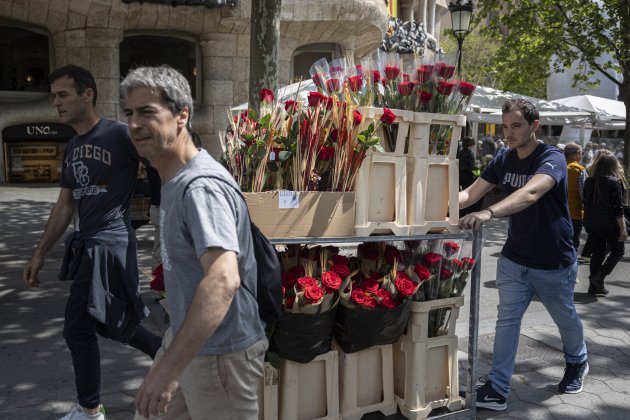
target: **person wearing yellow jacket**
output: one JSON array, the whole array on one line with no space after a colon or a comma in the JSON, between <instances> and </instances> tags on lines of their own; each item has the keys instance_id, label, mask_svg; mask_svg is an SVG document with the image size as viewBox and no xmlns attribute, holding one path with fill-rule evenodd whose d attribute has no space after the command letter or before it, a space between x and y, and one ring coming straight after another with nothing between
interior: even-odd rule
<instances>
[{"instance_id":1,"label":"person wearing yellow jacket","mask_svg":"<svg viewBox=\"0 0 630 420\"><path fill-rule=\"evenodd\" d=\"M585 167L580 164L582 157L582 147L576 143L572 142L567 144L564 149L565 158L567 163L568 177L567 181L568 195L568 202L570 215L573 227L573 244L577 254L577 252L580 242L580 235L582 230L584 213L583 196L584 184L587 177L587 173Z\"/></svg>"}]
</instances>

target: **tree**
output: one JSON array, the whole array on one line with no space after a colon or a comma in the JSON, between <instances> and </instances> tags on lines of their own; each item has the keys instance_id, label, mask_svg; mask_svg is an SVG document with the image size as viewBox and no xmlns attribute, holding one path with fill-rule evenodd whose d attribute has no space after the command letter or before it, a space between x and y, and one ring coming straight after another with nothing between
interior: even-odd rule
<instances>
[{"instance_id":1,"label":"tree","mask_svg":"<svg viewBox=\"0 0 630 420\"><path fill-rule=\"evenodd\" d=\"M252 0L251 9L250 50L249 100L249 108L257 109L260 102L259 93L263 87L276 92L278 81L278 57L280 34L280 24L281 0Z\"/></svg>"},{"instance_id":2,"label":"tree","mask_svg":"<svg viewBox=\"0 0 630 420\"><path fill-rule=\"evenodd\" d=\"M509 2L498 0L477 0L477 18L488 20L488 30L497 35L502 34L504 43L500 47L499 55L503 69L529 77L533 60L539 60L545 63L551 62L552 70L556 72L576 66L579 70L574 79L574 85L597 85L602 78L607 78L619 86L619 100L623 101L626 107L626 121L630 121L630 2L625 0L516 0ZM625 150L623 163L626 174L630 173L630 130L626 129L624 133ZM611 60L602 61L602 56L607 53L611 55ZM623 81L616 80L615 72L622 75Z\"/></svg>"},{"instance_id":3,"label":"tree","mask_svg":"<svg viewBox=\"0 0 630 420\"><path fill-rule=\"evenodd\" d=\"M502 36L477 23L465 39L462 50L462 78L471 83L541 98L546 96L546 81L549 74L549 66L543 61L538 59L532 60L527 64L528 68L527 72L513 71L501 55ZM447 54L457 52L457 43L451 29L445 29L442 35L440 45Z\"/></svg>"}]
</instances>

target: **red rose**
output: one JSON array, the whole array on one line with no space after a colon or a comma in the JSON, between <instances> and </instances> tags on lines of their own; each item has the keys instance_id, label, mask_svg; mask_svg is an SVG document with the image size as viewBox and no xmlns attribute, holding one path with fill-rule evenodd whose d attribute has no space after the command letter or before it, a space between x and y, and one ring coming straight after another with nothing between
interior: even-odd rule
<instances>
[{"instance_id":1,"label":"red rose","mask_svg":"<svg viewBox=\"0 0 630 420\"><path fill-rule=\"evenodd\" d=\"M312 91L313 92L309 92L308 98L308 102L309 106L314 107L318 106L318 105L323 102L328 98L324 95L318 92Z\"/></svg>"},{"instance_id":2,"label":"red rose","mask_svg":"<svg viewBox=\"0 0 630 420\"><path fill-rule=\"evenodd\" d=\"M319 151L318 154L318 159L323 161L327 161L331 159L334 155L335 151L334 147L322 146Z\"/></svg>"},{"instance_id":3,"label":"red rose","mask_svg":"<svg viewBox=\"0 0 630 420\"><path fill-rule=\"evenodd\" d=\"M471 96L474 92L476 88L476 86L470 83L464 81L460 81L458 88L459 92L464 96Z\"/></svg>"},{"instance_id":4,"label":"red rose","mask_svg":"<svg viewBox=\"0 0 630 420\"><path fill-rule=\"evenodd\" d=\"M336 143L338 138L338 128L337 130L336 128L331 131L329 136L332 143Z\"/></svg>"},{"instance_id":5,"label":"red rose","mask_svg":"<svg viewBox=\"0 0 630 420\"><path fill-rule=\"evenodd\" d=\"M461 259L464 264L464 269L468 271L472 270L475 264L475 259L465 257Z\"/></svg>"},{"instance_id":6,"label":"red rose","mask_svg":"<svg viewBox=\"0 0 630 420\"><path fill-rule=\"evenodd\" d=\"M316 279L315 279L311 277L302 277L297 279L297 284L301 286L304 290L308 289L310 287L318 287L319 285Z\"/></svg>"},{"instance_id":7,"label":"red rose","mask_svg":"<svg viewBox=\"0 0 630 420\"><path fill-rule=\"evenodd\" d=\"M396 115L388 108L384 108L383 113L380 118L380 121L384 124L391 124L395 122L396 120Z\"/></svg>"},{"instance_id":8,"label":"red rose","mask_svg":"<svg viewBox=\"0 0 630 420\"><path fill-rule=\"evenodd\" d=\"M379 307L386 309L393 309L397 307L398 303L390 296L389 296L380 300L379 305Z\"/></svg>"},{"instance_id":9,"label":"red rose","mask_svg":"<svg viewBox=\"0 0 630 420\"><path fill-rule=\"evenodd\" d=\"M332 108L334 104L334 98L332 97L326 97L326 109L328 110L332 109Z\"/></svg>"},{"instance_id":10,"label":"red rose","mask_svg":"<svg viewBox=\"0 0 630 420\"><path fill-rule=\"evenodd\" d=\"M386 78L390 80L393 80L397 78L400 74L400 68L396 66L386 66L385 69Z\"/></svg>"},{"instance_id":11,"label":"red rose","mask_svg":"<svg viewBox=\"0 0 630 420\"><path fill-rule=\"evenodd\" d=\"M361 283L362 288L366 291L366 292L375 294L378 290L379 288L379 284L377 280L373 278L365 278Z\"/></svg>"},{"instance_id":12,"label":"red rose","mask_svg":"<svg viewBox=\"0 0 630 420\"><path fill-rule=\"evenodd\" d=\"M374 84L378 83L381 79L381 75L379 71L377 70L372 70L372 81Z\"/></svg>"},{"instance_id":13,"label":"red rose","mask_svg":"<svg viewBox=\"0 0 630 420\"><path fill-rule=\"evenodd\" d=\"M337 92L340 88L340 83L339 79L335 78L332 78L326 81L326 86L329 92Z\"/></svg>"},{"instance_id":14,"label":"red rose","mask_svg":"<svg viewBox=\"0 0 630 420\"><path fill-rule=\"evenodd\" d=\"M366 307L370 307L374 308L378 307L378 303L377 299L372 297L368 297L368 298L364 304L362 305Z\"/></svg>"},{"instance_id":15,"label":"red rose","mask_svg":"<svg viewBox=\"0 0 630 420\"><path fill-rule=\"evenodd\" d=\"M433 94L429 92L423 90L418 92L420 103L423 104L429 102L432 98Z\"/></svg>"},{"instance_id":16,"label":"red rose","mask_svg":"<svg viewBox=\"0 0 630 420\"><path fill-rule=\"evenodd\" d=\"M286 272L288 273L282 273L282 286L288 289L292 289L295 285L297 283L298 277L296 273L290 272Z\"/></svg>"},{"instance_id":17,"label":"red rose","mask_svg":"<svg viewBox=\"0 0 630 420\"><path fill-rule=\"evenodd\" d=\"M388 265L393 266L394 264L394 260L401 261L401 256L399 251L396 247L389 245L388 245L385 250L384 255L385 260Z\"/></svg>"},{"instance_id":18,"label":"red rose","mask_svg":"<svg viewBox=\"0 0 630 420\"><path fill-rule=\"evenodd\" d=\"M295 266L289 271L292 273L296 276L296 282L298 277L304 277L305 273L305 269L301 266Z\"/></svg>"},{"instance_id":19,"label":"red rose","mask_svg":"<svg viewBox=\"0 0 630 420\"><path fill-rule=\"evenodd\" d=\"M284 109L288 112L292 113L296 111L297 109L297 102L293 100L288 100L284 102Z\"/></svg>"},{"instance_id":20,"label":"red rose","mask_svg":"<svg viewBox=\"0 0 630 420\"><path fill-rule=\"evenodd\" d=\"M411 280L405 271L397 271L396 274L396 279L404 279Z\"/></svg>"},{"instance_id":21,"label":"red rose","mask_svg":"<svg viewBox=\"0 0 630 420\"><path fill-rule=\"evenodd\" d=\"M322 88L323 86L323 82L322 78L319 74L315 74L311 77L313 82L318 88Z\"/></svg>"},{"instance_id":22,"label":"red rose","mask_svg":"<svg viewBox=\"0 0 630 420\"><path fill-rule=\"evenodd\" d=\"M339 255L333 255L331 259L332 259L333 264L342 264L346 265L349 263L349 259L345 256Z\"/></svg>"},{"instance_id":23,"label":"red rose","mask_svg":"<svg viewBox=\"0 0 630 420\"><path fill-rule=\"evenodd\" d=\"M355 303L359 305L363 305L370 299L362 289L353 289L351 293L351 300Z\"/></svg>"},{"instance_id":24,"label":"red rose","mask_svg":"<svg viewBox=\"0 0 630 420\"><path fill-rule=\"evenodd\" d=\"M334 73L343 72L344 70L344 68L340 66L331 66L329 69L330 73Z\"/></svg>"},{"instance_id":25,"label":"red rose","mask_svg":"<svg viewBox=\"0 0 630 420\"><path fill-rule=\"evenodd\" d=\"M424 261L426 266L430 269L432 268L436 268L439 263L441 262L442 256L438 254L430 252L423 256Z\"/></svg>"},{"instance_id":26,"label":"red rose","mask_svg":"<svg viewBox=\"0 0 630 420\"><path fill-rule=\"evenodd\" d=\"M433 71L433 65L422 65L416 70L418 82L420 83L424 83L428 82L431 78Z\"/></svg>"},{"instance_id":27,"label":"red rose","mask_svg":"<svg viewBox=\"0 0 630 420\"><path fill-rule=\"evenodd\" d=\"M463 268L464 264L461 260L455 258L450 261L451 262L451 266L458 271L459 271Z\"/></svg>"},{"instance_id":28,"label":"red rose","mask_svg":"<svg viewBox=\"0 0 630 420\"><path fill-rule=\"evenodd\" d=\"M318 284L305 288L304 293L305 298L308 303L313 304L320 302L324 295L324 291Z\"/></svg>"},{"instance_id":29,"label":"red rose","mask_svg":"<svg viewBox=\"0 0 630 420\"><path fill-rule=\"evenodd\" d=\"M396 279L395 284L396 289L402 297L408 297L412 295L415 291L417 284L411 280L407 278L400 278L400 277Z\"/></svg>"},{"instance_id":30,"label":"red rose","mask_svg":"<svg viewBox=\"0 0 630 420\"><path fill-rule=\"evenodd\" d=\"M285 299L285 307L288 309L292 309L294 305L296 297L294 296L290 296Z\"/></svg>"},{"instance_id":31,"label":"red rose","mask_svg":"<svg viewBox=\"0 0 630 420\"><path fill-rule=\"evenodd\" d=\"M453 66L443 63L438 63L435 68L440 77L447 80L454 76L455 70L455 66Z\"/></svg>"},{"instance_id":32,"label":"red rose","mask_svg":"<svg viewBox=\"0 0 630 420\"><path fill-rule=\"evenodd\" d=\"M354 76L348 77L348 86L351 92L356 92L360 90L361 90L363 83L363 77L360 75L356 76Z\"/></svg>"},{"instance_id":33,"label":"red rose","mask_svg":"<svg viewBox=\"0 0 630 420\"><path fill-rule=\"evenodd\" d=\"M362 76L364 71L363 68L364 67L360 64L356 65L355 66L355 67L357 75L361 75Z\"/></svg>"},{"instance_id":34,"label":"red rose","mask_svg":"<svg viewBox=\"0 0 630 420\"><path fill-rule=\"evenodd\" d=\"M274 99L274 94L271 90L264 88L260 90L260 101L266 103L272 103Z\"/></svg>"},{"instance_id":35,"label":"red rose","mask_svg":"<svg viewBox=\"0 0 630 420\"><path fill-rule=\"evenodd\" d=\"M322 283L325 288L327 293L332 293L338 290L342 283L342 279L336 272L332 271L328 271L322 274Z\"/></svg>"},{"instance_id":36,"label":"red rose","mask_svg":"<svg viewBox=\"0 0 630 420\"><path fill-rule=\"evenodd\" d=\"M404 82L410 82L410 78L409 74L403 73L402 77Z\"/></svg>"},{"instance_id":37,"label":"red rose","mask_svg":"<svg viewBox=\"0 0 630 420\"><path fill-rule=\"evenodd\" d=\"M363 118L361 113L357 110L354 110L353 113L353 125L359 125L362 121Z\"/></svg>"},{"instance_id":38,"label":"red rose","mask_svg":"<svg viewBox=\"0 0 630 420\"><path fill-rule=\"evenodd\" d=\"M447 96L451 94L455 84L451 82L440 81L439 83L438 81L437 92L441 94Z\"/></svg>"},{"instance_id":39,"label":"red rose","mask_svg":"<svg viewBox=\"0 0 630 420\"><path fill-rule=\"evenodd\" d=\"M450 241L448 241L443 244L446 250L453 252L457 251L460 247L460 246L458 243Z\"/></svg>"},{"instance_id":40,"label":"red rose","mask_svg":"<svg viewBox=\"0 0 630 420\"><path fill-rule=\"evenodd\" d=\"M424 281L430 278L431 274L427 268L422 265L418 263L414 266L414 271L421 281Z\"/></svg>"},{"instance_id":41,"label":"red rose","mask_svg":"<svg viewBox=\"0 0 630 420\"><path fill-rule=\"evenodd\" d=\"M446 280L450 279L453 275L453 271L445 267L441 267L440 274L440 279L442 280Z\"/></svg>"},{"instance_id":42,"label":"red rose","mask_svg":"<svg viewBox=\"0 0 630 420\"><path fill-rule=\"evenodd\" d=\"M383 299L387 297L391 298L392 296L390 292L388 290L384 289L378 289L375 294L376 294L376 297L380 299Z\"/></svg>"},{"instance_id":43,"label":"red rose","mask_svg":"<svg viewBox=\"0 0 630 420\"><path fill-rule=\"evenodd\" d=\"M398 92L403 96L410 96L413 91L413 83L408 81L403 81L398 84Z\"/></svg>"},{"instance_id":44,"label":"red rose","mask_svg":"<svg viewBox=\"0 0 630 420\"><path fill-rule=\"evenodd\" d=\"M350 274L350 270L348 266L348 265L340 263L336 264L333 264L330 269L330 271L334 271L335 272L343 279L347 278Z\"/></svg>"}]
</instances>

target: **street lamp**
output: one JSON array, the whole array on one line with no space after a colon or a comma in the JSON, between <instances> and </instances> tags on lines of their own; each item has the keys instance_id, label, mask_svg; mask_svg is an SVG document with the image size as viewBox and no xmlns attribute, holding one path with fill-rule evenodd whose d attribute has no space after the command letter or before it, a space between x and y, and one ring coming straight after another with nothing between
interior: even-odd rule
<instances>
[{"instance_id":1,"label":"street lamp","mask_svg":"<svg viewBox=\"0 0 630 420\"><path fill-rule=\"evenodd\" d=\"M452 29L458 44L457 74L459 79L461 80L461 65L462 47L464 39L470 32L470 26L473 9L472 0L454 0L456 1L451 1L448 7L450 14L451 12Z\"/></svg>"}]
</instances>

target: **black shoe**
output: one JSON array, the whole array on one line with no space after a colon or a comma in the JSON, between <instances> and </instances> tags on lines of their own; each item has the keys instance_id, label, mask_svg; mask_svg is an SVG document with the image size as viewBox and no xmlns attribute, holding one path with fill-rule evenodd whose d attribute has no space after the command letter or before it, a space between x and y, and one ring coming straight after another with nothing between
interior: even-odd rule
<instances>
[{"instance_id":1,"label":"black shoe","mask_svg":"<svg viewBox=\"0 0 630 420\"><path fill-rule=\"evenodd\" d=\"M589 277L590 283L594 288L594 293L591 294L607 296L609 294L609 290L605 288L604 282L605 276L599 272ZM589 289L590 291L590 286Z\"/></svg>"},{"instance_id":2,"label":"black shoe","mask_svg":"<svg viewBox=\"0 0 630 420\"><path fill-rule=\"evenodd\" d=\"M489 409L497 411L502 411L507 409L506 397L504 397L492 388L491 381L487 381L484 385L477 388L477 398L476 407Z\"/></svg>"},{"instance_id":3,"label":"black shoe","mask_svg":"<svg viewBox=\"0 0 630 420\"><path fill-rule=\"evenodd\" d=\"M567 363L566 366L564 376L558 386L561 393L574 394L580 393L583 389L583 381L589 370L589 366L587 361L577 364Z\"/></svg>"}]
</instances>

